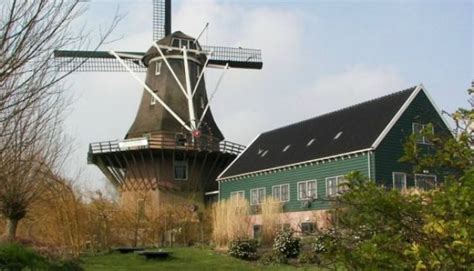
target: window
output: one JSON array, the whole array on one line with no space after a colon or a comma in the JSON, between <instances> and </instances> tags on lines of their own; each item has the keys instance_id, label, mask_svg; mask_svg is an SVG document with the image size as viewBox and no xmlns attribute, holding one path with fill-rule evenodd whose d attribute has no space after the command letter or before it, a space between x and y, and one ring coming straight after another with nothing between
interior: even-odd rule
<instances>
[{"instance_id":1,"label":"window","mask_svg":"<svg viewBox=\"0 0 474 271\"><path fill-rule=\"evenodd\" d=\"M250 191L251 201L251 205L259 205L264 201L265 197L265 188L257 188L255 189L251 189Z\"/></svg>"},{"instance_id":2,"label":"window","mask_svg":"<svg viewBox=\"0 0 474 271\"><path fill-rule=\"evenodd\" d=\"M316 180L309 180L311 181L298 182L298 200L302 200L311 199L317 198L317 184Z\"/></svg>"},{"instance_id":3,"label":"window","mask_svg":"<svg viewBox=\"0 0 474 271\"><path fill-rule=\"evenodd\" d=\"M430 144L429 140L423 135L423 131L427 128L428 124L413 123L412 126L413 133L416 137L416 142L422 144ZM431 127L432 129L431 133L434 134L434 130L433 127Z\"/></svg>"},{"instance_id":4,"label":"window","mask_svg":"<svg viewBox=\"0 0 474 271\"><path fill-rule=\"evenodd\" d=\"M196 66L196 78L199 78L200 76L200 66Z\"/></svg>"},{"instance_id":5,"label":"window","mask_svg":"<svg viewBox=\"0 0 474 271\"><path fill-rule=\"evenodd\" d=\"M315 223L307 222L303 222L305 223L301 223L301 231L303 234L307 234L314 233L316 229L316 227Z\"/></svg>"},{"instance_id":6,"label":"window","mask_svg":"<svg viewBox=\"0 0 474 271\"><path fill-rule=\"evenodd\" d=\"M157 101L153 95L150 95L151 99L150 101L150 105L155 105ZM156 90L155 93L156 95Z\"/></svg>"},{"instance_id":7,"label":"window","mask_svg":"<svg viewBox=\"0 0 474 271\"><path fill-rule=\"evenodd\" d=\"M231 200L241 200L245 199L245 193L242 189L242 191L237 191L231 192L230 197Z\"/></svg>"},{"instance_id":8,"label":"window","mask_svg":"<svg viewBox=\"0 0 474 271\"><path fill-rule=\"evenodd\" d=\"M425 190L428 190L433 188L436 187L437 181L437 177L436 175L420 174L415 174L415 187Z\"/></svg>"},{"instance_id":9,"label":"window","mask_svg":"<svg viewBox=\"0 0 474 271\"><path fill-rule=\"evenodd\" d=\"M339 132L335 135L334 140L336 140L341 136L343 132L341 131Z\"/></svg>"},{"instance_id":10,"label":"window","mask_svg":"<svg viewBox=\"0 0 474 271\"><path fill-rule=\"evenodd\" d=\"M287 147L286 145L282 151L285 152L290 148L290 145L287 145Z\"/></svg>"},{"instance_id":11,"label":"window","mask_svg":"<svg viewBox=\"0 0 474 271\"><path fill-rule=\"evenodd\" d=\"M204 109L205 107L205 103L204 98L201 94L200 96L200 105L201 109Z\"/></svg>"},{"instance_id":12,"label":"window","mask_svg":"<svg viewBox=\"0 0 474 271\"><path fill-rule=\"evenodd\" d=\"M159 60L156 64L155 69L155 75L160 75L161 71L162 62L160 61Z\"/></svg>"},{"instance_id":13,"label":"window","mask_svg":"<svg viewBox=\"0 0 474 271\"><path fill-rule=\"evenodd\" d=\"M279 201L281 202L285 202L289 201L289 184L282 184L284 185L280 185L274 186L272 188L272 195L274 199Z\"/></svg>"},{"instance_id":14,"label":"window","mask_svg":"<svg viewBox=\"0 0 474 271\"><path fill-rule=\"evenodd\" d=\"M407 186L406 179L406 174L402 172L393 172L393 189L395 189L401 191L406 190Z\"/></svg>"},{"instance_id":15,"label":"window","mask_svg":"<svg viewBox=\"0 0 474 271\"><path fill-rule=\"evenodd\" d=\"M188 170L188 164L184 157L179 157L175 156L174 159L173 163L174 171L174 179L177 180L187 180Z\"/></svg>"},{"instance_id":16,"label":"window","mask_svg":"<svg viewBox=\"0 0 474 271\"><path fill-rule=\"evenodd\" d=\"M189 49L190 48L189 45L190 40L181 39L179 40L180 42L180 46L178 47L182 48L183 46Z\"/></svg>"},{"instance_id":17,"label":"window","mask_svg":"<svg viewBox=\"0 0 474 271\"><path fill-rule=\"evenodd\" d=\"M180 43L179 39L173 39L172 42L172 47L180 47Z\"/></svg>"},{"instance_id":18,"label":"window","mask_svg":"<svg viewBox=\"0 0 474 271\"><path fill-rule=\"evenodd\" d=\"M313 138L307 143L306 147L307 145L308 147L313 144L313 143L315 140L315 138Z\"/></svg>"},{"instance_id":19,"label":"window","mask_svg":"<svg viewBox=\"0 0 474 271\"><path fill-rule=\"evenodd\" d=\"M268 152L268 150L265 150L261 155L261 157L264 157Z\"/></svg>"},{"instance_id":20,"label":"window","mask_svg":"<svg viewBox=\"0 0 474 271\"><path fill-rule=\"evenodd\" d=\"M176 146L184 147L187 141L186 136L182 134L177 134L175 135L176 141Z\"/></svg>"},{"instance_id":21,"label":"window","mask_svg":"<svg viewBox=\"0 0 474 271\"><path fill-rule=\"evenodd\" d=\"M348 180L345 180L344 176L335 176L337 177L332 177L326 178L326 195L329 196L335 196L339 194L343 193L348 190L348 188L346 184Z\"/></svg>"}]
</instances>

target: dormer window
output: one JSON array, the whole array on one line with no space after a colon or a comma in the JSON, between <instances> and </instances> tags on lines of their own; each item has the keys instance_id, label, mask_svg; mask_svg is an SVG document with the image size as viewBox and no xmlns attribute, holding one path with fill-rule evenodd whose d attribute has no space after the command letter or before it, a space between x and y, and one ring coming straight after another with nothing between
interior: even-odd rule
<instances>
[{"instance_id":1,"label":"dormer window","mask_svg":"<svg viewBox=\"0 0 474 271\"><path fill-rule=\"evenodd\" d=\"M173 47L182 48L183 46L189 49L196 49L196 43L193 41L195 40L185 39L174 38L173 40L172 38L171 46Z\"/></svg>"}]
</instances>

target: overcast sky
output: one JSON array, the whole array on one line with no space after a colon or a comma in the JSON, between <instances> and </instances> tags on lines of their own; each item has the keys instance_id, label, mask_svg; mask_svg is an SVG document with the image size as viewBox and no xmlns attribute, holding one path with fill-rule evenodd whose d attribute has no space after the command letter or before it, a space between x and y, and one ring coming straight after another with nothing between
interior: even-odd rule
<instances>
[{"instance_id":1,"label":"overcast sky","mask_svg":"<svg viewBox=\"0 0 474 271\"><path fill-rule=\"evenodd\" d=\"M473 3L469 1L338 1L220 0L173 0L172 31L180 30L192 36L197 36L208 21L211 27L200 39L202 44L262 48L264 64L262 70L231 70L227 72L211 107L215 118L227 140L246 145L259 133L350 105L423 83L439 107L450 112L461 106L466 106L466 90L474 76ZM69 172L82 171L80 183L86 190L105 189L106 180L97 168L86 163L88 144L97 141L122 139L134 120L142 89L128 73L76 73L67 80L68 92L75 97L66 121L67 133L73 138L75 151L70 163ZM125 16L113 36L121 40L105 45L102 49L145 51L152 45L152 0L114 1L93 0L85 5L88 9L81 20L92 31L111 20L116 9ZM208 92L213 89L220 70L209 70L206 79Z\"/></svg>"}]
</instances>

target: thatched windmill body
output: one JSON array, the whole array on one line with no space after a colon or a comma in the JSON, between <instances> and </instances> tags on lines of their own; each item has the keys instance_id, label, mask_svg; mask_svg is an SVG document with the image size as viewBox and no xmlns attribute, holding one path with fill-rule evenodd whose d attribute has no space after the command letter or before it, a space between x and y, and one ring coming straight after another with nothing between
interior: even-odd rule
<instances>
[{"instance_id":1,"label":"thatched windmill body","mask_svg":"<svg viewBox=\"0 0 474 271\"><path fill-rule=\"evenodd\" d=\"M153 12L154 43L147 52L127 52L69 51L61 50L55 51L55 56L63 69L67 70L76 67L78 71L92 71L111 72L128 71L144 89L136 117L124 140L90 143L88 161L98 167L104 174L120 191L124 200L130 195L144 193L159 202L168 202L172 200L201 202L216 198L217 189L216 176L244 149L242 145L224 141L224 137L215 122L209 107L213 96L225 71L230 68L262 69L261 50L208 46L201 46L197 39L178 31L171 34L171 0L155 0ZM224 69L213 93L208 97L203 74L210 67ZM134 72L146 72L145 83Z\"/></svg>"}]
</instances>

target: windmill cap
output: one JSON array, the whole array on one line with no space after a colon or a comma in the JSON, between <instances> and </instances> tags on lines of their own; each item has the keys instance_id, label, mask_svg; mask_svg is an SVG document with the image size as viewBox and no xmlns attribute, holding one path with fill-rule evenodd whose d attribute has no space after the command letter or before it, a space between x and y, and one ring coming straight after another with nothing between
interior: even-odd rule
<instances>
[{"instance_id":1,"label":"windmill cap","mask_svg":"<svg viewBox=\"0 0 474 271\"><path fill-rule=\"evenodd\" d=\"M184 33L180 31L176 31L169 35L156 42L160 45L167 46L172 46L172 43L174 39L179 39L190 40L194 41L196 39L195 38L185 34ZM147 67L148 65L150 60L160 55L157 49L152 45L145 54L142 59L142 61ZM169 54L167 51L163 50L164 55ZM195 42L199 45L197 41Z\"/></svg>"}]
</instances>

